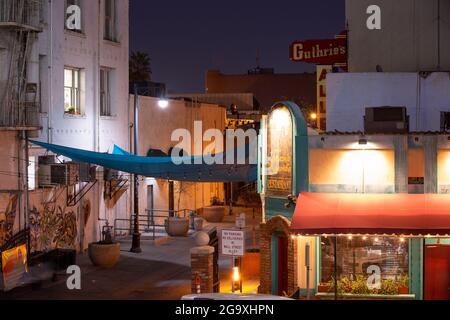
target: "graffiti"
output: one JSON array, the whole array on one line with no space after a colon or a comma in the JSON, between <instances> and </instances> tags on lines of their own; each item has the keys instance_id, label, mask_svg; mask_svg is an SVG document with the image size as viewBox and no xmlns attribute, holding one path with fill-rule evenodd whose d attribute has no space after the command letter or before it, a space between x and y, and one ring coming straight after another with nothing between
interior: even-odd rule
<instances>
[{"instance_id":1,"label":"graffiti","mask_svg":"<svg viewBox=\"0 0 450 320\"><path fill-rule=\"evenodd\" d=\"M2 198L0 202L2 204L6 202L6 205L4 211L0 211L0 246L2 245L9 239L13 236L14 229L14 225L18 206L17 206L19 198L17 194L7 194L1 194ZM4 207L2 206L0 210Z\"/></svg>"},{"instance_id":2,"label":"graffiti","mask_svg":"<svg viewBox=\"0 0 450 320\"><path fill-rule=\"evenodd\" d=\"M33 250L40 251L56 248L74 248L76 243L77 233L77 219L76 215L73 211L53 203L48 203L43 205L43 209L41 213L35 206L30 212L31 238L31 246Z\"/></svg>"}]
</instances>

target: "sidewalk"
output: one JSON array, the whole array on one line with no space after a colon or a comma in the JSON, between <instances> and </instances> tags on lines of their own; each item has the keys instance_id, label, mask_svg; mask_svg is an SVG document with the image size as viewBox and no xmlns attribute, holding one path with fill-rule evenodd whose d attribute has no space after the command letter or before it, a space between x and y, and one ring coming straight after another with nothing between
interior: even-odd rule
<instances>
[{"instance_id":1,"label":"sidewalk","mask_svg":"<svg viewBox=\"0 0 450 320\"><path fill-rule=\"evenodd\" d=\"M40 289L33 289L29 286L17 289L5 295L0 295L0 299L76 300L82 299L87 300L135 299L142 300L178 300L184 295L191 293L191 286L190 249L196 245L193 236L185 238L170 238L158 245L146 240L141 241L142 253L138 254L130 253L131 240L121 240L121 257L117 266L112 269L101 269L92 265L86 252L77 256L77 263L80 267L82 272L81 280L82 290L68 291L66 284L67 275L60 275L57 282L45 281ZM221 284L221 292L231 292L231 257L219 256L219 273ZM246 275L244 279L244 292L256 292L260 279ZM234 217L226 216L225 222L217 224L205 224L205 230L216 226L219 232L224 228L234 228ZM251 223L255 221L249 217L248 221L249 225L246 229L246 245L252 247L254 240Z\"/></svg>"}]
</instances>

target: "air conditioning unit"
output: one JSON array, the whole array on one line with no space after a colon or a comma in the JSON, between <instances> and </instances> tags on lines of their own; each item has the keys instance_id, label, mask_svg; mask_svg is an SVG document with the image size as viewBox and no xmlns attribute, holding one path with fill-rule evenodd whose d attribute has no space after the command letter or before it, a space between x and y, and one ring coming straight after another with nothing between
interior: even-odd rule
<instances>
[{"instance_id":1,"label":"air conditioning unit","mask_svg":"<svg viewBox=\"0 0 450 320\"><path fill-rule=\"evenodd\" d=\"M44 165L55 164L56 162L56 156L54 155L49 155L45 156L39 156L38 159L38 164L40 165Z\"/></svg>"},{"instance_id":2,"label":"air conditioning unit","mask_svg":"<svg viewBox=\"0 0 450 320\"><path fill-rule=\"evenodd\" d=\"M366 109L364 120L365 133L369 134L378 133L409 133L409 118L406 107L372 107Z\"/></svg>"},{"instance_id":3,"label":"air conditioning unit","mask_svg":"<svg viewBox=\"0 0 450 320\"><path fill-rule=\"evenodd\" d=\"M38 183L39 187L51 187L61 185L65 186L70 185L77 183L78 173L78 166L71 164L45 164L43 165L39 165L38 174Z\"/></svg>"}]
</instances>

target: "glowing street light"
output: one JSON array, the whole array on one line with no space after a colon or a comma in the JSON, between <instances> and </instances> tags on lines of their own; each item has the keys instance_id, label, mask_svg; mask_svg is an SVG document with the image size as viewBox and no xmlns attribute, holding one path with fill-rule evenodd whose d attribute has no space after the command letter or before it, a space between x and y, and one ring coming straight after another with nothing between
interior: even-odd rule
<instances>
[{"instance_id":1,"label":"glowing street light","mask_svg":"<svg viewBox=\"0 0 450 320\"><path fill-rule=\"evenodd\" d=\"M158 102L158 106L162 109L166 109L168 107L169 103L169 101L165 99L160 99Z\"/></svg>"},{"instance_id":2,"label":"glowing street light","mask_svg":"<svg viewBox=\"0 0 450 320\"><path fill-rule=\"evenodd\" d=\"M310 117L312 120L316 120L317 118L317 114L316 113L312 113L311 112Z\"/></svg>"}]
</instances>

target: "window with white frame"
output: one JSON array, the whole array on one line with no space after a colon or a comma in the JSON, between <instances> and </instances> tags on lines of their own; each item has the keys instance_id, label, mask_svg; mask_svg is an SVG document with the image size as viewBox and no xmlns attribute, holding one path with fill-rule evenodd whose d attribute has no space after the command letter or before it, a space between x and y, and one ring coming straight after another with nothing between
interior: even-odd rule
<instances>
[{"instance_id":1,"label":"window with white frame","mask_svg":"<svg viewBox=\"0 0 450 320\"><path fill-rule=\"evenodd\" d=\"M81 73L81 69L68 67L64 67L64 112L67 114L78 115L82 115L81 104L81 79L80 77Z\"/></svg>"},{"instance_id":2,"label":"window with white frame","mask_svg":"<svg viewBox=\"0 0 450 320\"><path fill-rule=\"evenodd\" d=\"M116 0L104 0L104 39L107 40L113 41L117 41L117 7Z\"/></svg>"},{"instance_id":3,"label":"window with white frame","mask_svg":"<svg viewBox=\"0 0 450 320\"><path fill-rule=\"evenodd\" d=\"M112 75L113 71L111 69L105 68L101 68L100 71L100 115L103 116L112 116L111 97L111 91Z\"/></svg>"}]
</instances>

